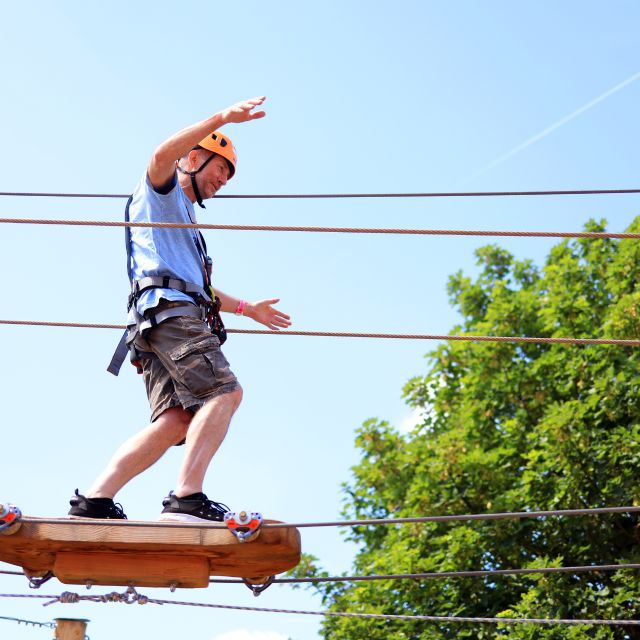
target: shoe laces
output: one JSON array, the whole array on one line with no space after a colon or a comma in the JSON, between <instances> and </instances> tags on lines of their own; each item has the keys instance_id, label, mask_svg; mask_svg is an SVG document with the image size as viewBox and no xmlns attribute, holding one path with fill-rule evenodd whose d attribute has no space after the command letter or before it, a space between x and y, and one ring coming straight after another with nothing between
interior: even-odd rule
<instances>
[{"instance_id":1,"label":"shoe laces","mask_svg":"<svg viewBox=\"0 0 640 640\"><path fill-rule=\"evenodd\" d=\"M117 503L113 502L112 506L111 511L116 514L117 518L122 519L127 519L127 517L124 512L123 507L120 503Z\"/></svg>"},{"instance_id":2,"label":"shoe laces","mask_svg":"<svg viewBox=\"0 0 640 640\"><path fill-rule=\"evenodd\" d=\"M205 498L204 502L207 508L211 510L222 514L226 513L230 511L229 507L223 503L218 502Z\"/></svg>"}]
</instances>

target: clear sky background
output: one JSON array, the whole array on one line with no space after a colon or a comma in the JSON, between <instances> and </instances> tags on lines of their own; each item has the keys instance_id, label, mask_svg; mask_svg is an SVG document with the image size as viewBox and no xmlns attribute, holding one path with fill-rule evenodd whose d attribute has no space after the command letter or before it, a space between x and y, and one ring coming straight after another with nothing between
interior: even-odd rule
<instances>
[{"instance_id":1,"label":"clear sky background","mask_svg":"<svg viewBox=\"0 0 640 640\"><path fill-rule=\"evenodd\" d=\"M639 186L640 6L635 0L442 1L210 2L35 2L4 3L0 25L2 156L0 160L0 191L127 193L134 188L155 146L175 131L241 99L267 94L266 119L225 129L239 149L238 172L223 194L635 188ZM406 380L425 371L425 356L434 343L262 336L231 336L224 350L245 390L245 397L204 488L213 499L292 522L339 519L342 490L359 455L353 446L355 429L366 419L379 416L404 429L412 417L400 394ZM215 282L226 292L252 300L277 296L299 330L448 334L458 320L445 294L448 276L459 269L474 274L473 250L492 241L540 264L554 240L234 232L205 232L215 263ZM0 326L3 353L1 501L13 501L31 516L65 515L73 489L85 490L119 444L148 421L148 408L141 380L127 364L117 380L104 371L119 337L118 331ZM591 217L608 219L611 231L622 231L639 212L637 195L530 198L307 200L213 200L198 216L202 223L576 231ZM127 284L122 230L3 224L0 229L1 319L124 323ZM0 615L47 621L55 617L88 617L91 640L144 637L212 640L309 640L317 637L319 618L173 607L90 604L40 606L40 601L0 599ZM150 596L221 604L319 610L322 603L308 592L273 586L257 600L244 586L212 586L206 590L139 590ZM122 220L124 201L0 197L0 217ZM157 466L132 482L117 496L131 519L156 519L164 496L173 487L182 451L174 448ZM316 555L331 574L349 570L355 550L336 529L302 530L303 550ZM0 637L18 640L50 637L51 631L0 621ZM0 575L0 593L32 593L21 577ZM70 589L53 580L40 590L46 594ZM252 322L230 316L228 327L252 327Z\"/></svg>"}]
</instances>

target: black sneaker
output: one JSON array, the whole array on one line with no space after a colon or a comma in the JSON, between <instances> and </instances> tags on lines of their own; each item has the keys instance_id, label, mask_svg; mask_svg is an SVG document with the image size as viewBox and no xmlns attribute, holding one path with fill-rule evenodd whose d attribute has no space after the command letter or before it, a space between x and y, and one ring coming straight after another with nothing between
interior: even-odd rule
<instances>
[{"instance_id":1,"label":"black sneaker","mask_svg":"<svg viewBox=\"0 0 640 640\"><path fill-rule=\"evenodd\" d=\"M127 519L122 507L119 503L114 503L112 499L108 498L99 498L95 499L87 498L79 493L77 488L75 494L70 500L71 509L69 510L68 515L75 518L115 519Z\"/></svg>"},{"instance_id":2,"label":"black sneaker","mask_svg":"<svg viewBox=\"0 0 640 640\"><path fill-rule=\"evenodd\" d=\"M208 499L204 493L197 493L179 499L172 490L167 497L163 500L163 510L158 520L197 522L208 521L214 521L223 522L225 513L231 510L226 505Z\"/></svg>"}]
</instances>

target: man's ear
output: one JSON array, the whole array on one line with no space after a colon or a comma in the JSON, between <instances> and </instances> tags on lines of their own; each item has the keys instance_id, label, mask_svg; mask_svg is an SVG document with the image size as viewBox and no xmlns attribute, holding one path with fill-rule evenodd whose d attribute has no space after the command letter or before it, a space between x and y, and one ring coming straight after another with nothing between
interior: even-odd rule
<instances>
[{"instance_id":1,"label":"man's ear","mask_svg":"<svg viewBox=\"0 0 640 640\"><path fill-rule=\"evenodd\" d=\"M187 171L195 171L198 167L198 158L199 154L197 149L192 149L187 156Z\"/></svg>"}]
</instances>

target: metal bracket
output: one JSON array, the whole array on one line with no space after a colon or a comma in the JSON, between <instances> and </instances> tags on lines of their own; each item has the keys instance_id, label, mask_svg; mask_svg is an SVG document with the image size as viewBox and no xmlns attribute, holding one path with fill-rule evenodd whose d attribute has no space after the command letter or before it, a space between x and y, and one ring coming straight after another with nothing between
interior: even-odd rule
<instances>
[{"instance_id":1,"label":"metal bracket","mask_svg":"<svg viewBox=\"0 0 640 640\"><path fill-rule=\"evenodd\" d=\"M22 515L21 510L10 502L6 504L0 504L0 532L9 528L21 519Z\"/></svg>"},{"instance_id":2,"label":"metal bracket","mask_svg":"<svg viewBox=\"0 0 640 640\"><path fill-rule=\"evenodd\" d=\"M242 578L244 584L252 591L254 596L257 597L271 585L275 580L275 575L271 575L263 584L259 585L250 583L246 578Z\"/></svg>"},{"instance_id":3,"label":"metal bracket","mask_svg":"<svg viewBox=\"0 0 640 640\"><path fill-rule=\"evenodd\" d=\"M32 589L37 589L41 587L45 583L54 577L55 577L53 571L48 571L41 577L31 577L27 576L29 581L29 587Z\"/></svg>"},{"instance_id":4,"label":"metal bracket","mask_svg":"<svg viewBox=\"0 0 640 640\"><path fill-rule=\"evenodd\" d=\"M239 511L241 512L227 512L224 517L224 521L228 528L236 537L241 542L246 542L257 533L261 526L263 521L262 514L255 512Z\"/></svg>"}]
</instances>

